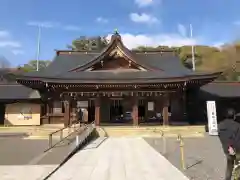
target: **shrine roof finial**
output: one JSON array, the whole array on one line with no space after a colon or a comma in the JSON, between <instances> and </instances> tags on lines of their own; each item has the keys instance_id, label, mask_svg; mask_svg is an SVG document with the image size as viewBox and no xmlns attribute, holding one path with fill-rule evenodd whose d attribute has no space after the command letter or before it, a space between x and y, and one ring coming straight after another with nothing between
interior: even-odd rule
<instances>
[{"instance_id":1,"label":"shrine roof finial","mask_svg":"<svg viewBox=\"0 0 240 180\"><path fill-rule=\"evenodd\" d=\"M114 34L119 34L118 31L118 29L116 27L114 30Z\"/></svg>"}]
</instances>

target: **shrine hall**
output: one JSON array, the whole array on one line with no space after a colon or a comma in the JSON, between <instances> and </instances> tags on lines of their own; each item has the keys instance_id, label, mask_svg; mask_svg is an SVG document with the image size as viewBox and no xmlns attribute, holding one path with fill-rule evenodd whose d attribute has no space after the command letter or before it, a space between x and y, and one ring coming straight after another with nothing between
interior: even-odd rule
<instances>
[{"instance_id":1,"label":"shrine hall","mask_svg":"<svg viewBox=\"0 0 240 180\"><path fill-rule=\"evenodd\" d=\"M189 121L188 116L189 106L193 107L190 102L196 98L193 93L198 91L201 87L215 80L222 72L199 72L190 70L183 65L176 53L172 50L152 51L150 52L129 50L124 44L119 33L114 32L108 45L101 52L92 50L90 51L56 50L56 56L47 68L42 71L31 72L13 75L17 83L38 92L41 99L41 124L47 124L62 123L66 126L71 125L74 121L79 120L86 123L94 122L97 126L105 124L125 124L137 126L141 124L164 124L164 125Z\"/></svg>"}]
</instances>

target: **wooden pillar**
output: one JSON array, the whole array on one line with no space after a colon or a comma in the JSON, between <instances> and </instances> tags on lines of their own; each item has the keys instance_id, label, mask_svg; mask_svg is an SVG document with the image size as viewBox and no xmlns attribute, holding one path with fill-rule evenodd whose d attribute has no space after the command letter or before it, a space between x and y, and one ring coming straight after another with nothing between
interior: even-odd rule
<instances>
[{"instance_id":1,"label":"wooden pillar","mask_svg":"<svg viewBox=\"0 0 240 180\"><path fill-rule=\"evenodd\" d=\"M156 97L155 104L155 113L157 116L157 113L161 113L162 116L163 104L163 98L161 95L160 97ZM159 121L159 123L162 123L162 118L161 117L157 117Z\"/></svg>"},{"instance_id":2,"label":"wooden pillar","mask_svg":"<svg viewBox=\"0 0 240 180\"><path fill-rule=\"evenodd\" d=\"M163 113L163 125L169 125L169 112L168 108L169 104L169 96L166 94L164 97L163 111L162 115Z\"/></svg>"},{"instance_id":3,"label":"wooden pillar","mask_svg":"<svg viewBox=\"0 0 240 180\"><path fill-rule=\"evenodd\" d=\"M69 100L65 100L64 103L65 112L64 113L64 125L65 127L69 126L70 122L70 101Z\"/></svg>"},{"instance_id":4,"label":"wooden pillar","mask_svg":"<svg viewBox=\"0 0 240 180\"><path fill-rule=\"evenodd\" d=\"M98 126L100 125L100 97L99 97L95 99L95 125Z\"/></svg>"},{"instance_id":5,"label":"wooden pillar","mask_svg":"<svg viewBox=\"0 0 240 180\"><path fill-rule=\"evenodd\" d=\"M49 117L50 113L50 103L51 102L47 101L46 108L47 122L47 124L50 124L50 115Z\"/></svg>"},{"instance_id":6,"label":"wooden pillar","mask_svg":"<svg viewBox=\"0 0 240 180\"><path fill-rule=\"evenodd\" d=\"M72 100L71 105L71 117L70 124L76 123L77 117L77 111L76 104L76 100Z\"/></svg>"},{"instance_id":7,"label":"wooden pillar","mask_svg":"<svg viewBox=\"0 0 240 180\"><path fill-rule=\"evenodd\" d=\"M133 123L134 126L138 126L139 125L138 112L138 100L135 96L133 99L132 113Z\"/></svg>"},{"instance_id":8,"label":"wooden pillar","mask_svg":"<svg viewBox=\"0 0 240 180\"><path fill-rule=\"evenodd\" d=\"M183 121L187 121L188 117L187 119L187 113L186 108L187 104L186 99L186 91L184 90L182 95L183 97L182 96L182 101L183 105L182 103L183 109Z\"/></svg>"}]
</instances>

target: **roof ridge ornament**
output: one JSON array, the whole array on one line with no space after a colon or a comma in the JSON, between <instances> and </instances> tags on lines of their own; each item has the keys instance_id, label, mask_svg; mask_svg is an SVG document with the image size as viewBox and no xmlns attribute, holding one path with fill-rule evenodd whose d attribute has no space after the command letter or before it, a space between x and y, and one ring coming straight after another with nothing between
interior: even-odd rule
<instances>
[{"instance_id":1,"label":"roof ridge ornament","mask_svg":"<svg viewBox=\"0 0 240 180\"><path fill-rule=\"evenodd\" d=\"M120 40L121 42L121 35L119 33L117 28L113 30L115 31L114 32L111 38L111 42L113 40Z\"/></svg>"},{"instance_id":2,"label":"roof ridge ornament","mask_svg":"<svg viewBox=\"0 0 240 180\"><path fill-rule=\"evenodd\" d=\"M119 35L118 29L116 27L114 30L114 34L117 35Z\"/></svg>"}]
</instances>

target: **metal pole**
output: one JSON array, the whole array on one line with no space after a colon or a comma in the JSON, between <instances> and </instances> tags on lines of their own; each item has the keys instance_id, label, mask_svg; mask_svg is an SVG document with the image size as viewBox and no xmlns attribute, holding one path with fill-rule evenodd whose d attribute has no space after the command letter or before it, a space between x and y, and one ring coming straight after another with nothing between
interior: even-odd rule
<instances>
[{"instance_id":1,"label":"metal pole","mask_svg":"<svg viewBox=\"0 0 240 180\"><path fill-rule=\"evenodd\" d=\"M195 59L194 48L194 44L192 44L192 70L195 71ZM192 24L190 24L190 31L191 39L193 39L193 33Z\"/></svg>"},{"instance_id":2,"label":"metal pole","mask_svg":"<svg viewBox=\"0 0 240 180\"><path fill-rule=\"evenodd\" d=\"M62 141L63 137L63 130L61 130L60 133L60 141Z\"/></svg>"},{"instance_id":3,"label":"metal pole","mask_svg":"<svg viewBox=\"0 0 240 180\"><path fill-rule=\"evenodd\" d=\"M183 170L186 170L185 162L184 151L184 143L181 135L178 135L178 139L180 142L180 146L181 160L181 165Z\"/></svg>"},{"instance_id":4,"label":"metal pole","mask_svg":"<svg viewBox=\"0 0 240 180\"><path fill-rule=\"evenodd\" d=\"M80 144L79 139L79 135L77 133L76 138L76 147Z\"/></svg>"},{"instance_id":5,"label":"metal pole","mask_svg":"<svg viewBox=\"0 0 240 180\"><path fill-rule=\"evenodd\" d=\"M166 147L167 149L166 142L166 138L164 134L164 132L162 132L162 136L163 146L163 155L166 155L167 151L167 150Z\"/></svg>"},{"instance_id":6,"label":"metal pole","mask_svg":"<svg viewBox=\"0 0 240 180\"><path fill-rule=\"evenodd\" d=\"M49 134L49 149L52 148L52 134Z\"/></svg>"},{"instance_id":7,"label":"metal pole","mask_svg":"<svg viewBox=\"0 0 240 180\"><path fill-rule=\"evenodd\" d=\"M39 60L40 50L40 46L41 32L41 25L39 25L38 28L38 34L37 47L37 59L36 57L37 65L37 71L39 71Z\"/></svg>"}]
</instances>

